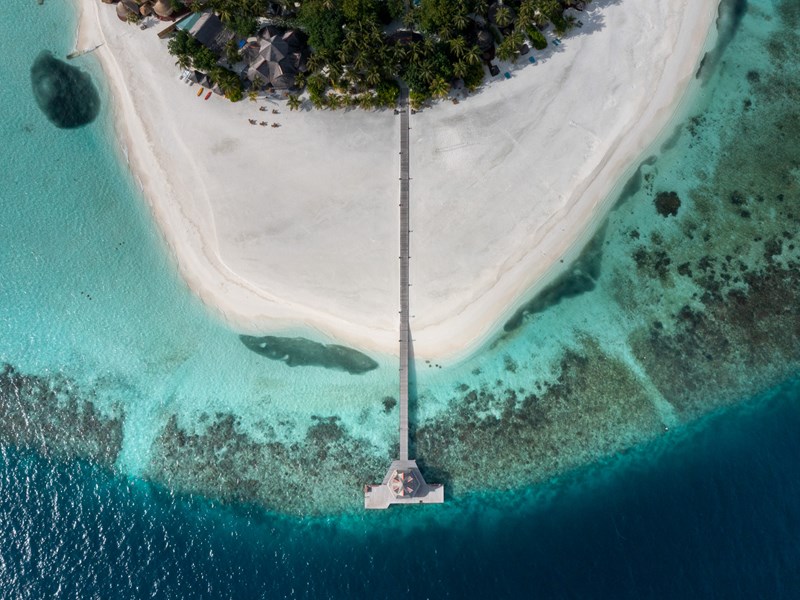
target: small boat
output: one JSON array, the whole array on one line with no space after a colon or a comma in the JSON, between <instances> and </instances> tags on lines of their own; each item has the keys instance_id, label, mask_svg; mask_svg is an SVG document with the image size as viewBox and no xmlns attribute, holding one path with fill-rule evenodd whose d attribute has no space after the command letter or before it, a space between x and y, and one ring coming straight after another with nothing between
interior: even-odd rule
<instances>
[{"instance_id":1,"label":"small boat","mask_svg":"<svg viewBox=\"0 0 800 600\"><path fill-rule=\"evenodd\" d=\"M211 91L207 91L209 92L205 95L204 100L208 100L211 97L212 93Z\"/></svg>"},{"instance_id":2,"label":"small boat","mask_svg":"<svg viewBox=\"0 0 800 600\"><path fill-rule=\"evenodd\" d=\"M198 91L196 95L198 97L202 95L204 91L204 89L202 86Z\"/></svg>"}]
</instances>

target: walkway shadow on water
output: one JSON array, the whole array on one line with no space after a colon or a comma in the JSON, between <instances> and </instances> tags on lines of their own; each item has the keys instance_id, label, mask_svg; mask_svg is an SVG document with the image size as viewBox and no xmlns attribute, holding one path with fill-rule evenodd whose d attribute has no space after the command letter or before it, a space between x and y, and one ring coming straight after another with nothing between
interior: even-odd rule
<instances>
[{"instance_id":1,"label":"walkway shadow on water","mask_svg":"<svg viewBox=\"0 0 800 600\"><path fill-rule=\"evenodd\" d=\"M417 442L417 433L419 429L419 399L417 374L412 331L409 331L409 364L408 368L409 386L409 404L408 408L409 428L409 458L415 459L427 483L441 483L445 485L445 498L450 497L449 488L451 481L451 477L449 472L439 468L434 464L428 464L425 453L420 454Z\"/></svg>"}]
</instances>

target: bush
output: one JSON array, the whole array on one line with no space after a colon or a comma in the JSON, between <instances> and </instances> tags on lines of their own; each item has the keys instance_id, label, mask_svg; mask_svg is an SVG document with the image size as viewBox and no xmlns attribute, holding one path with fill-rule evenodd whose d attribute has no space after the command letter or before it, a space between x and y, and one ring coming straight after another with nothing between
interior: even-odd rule
<instances>
[{"instance_id":1,"label":"bush","mask_svg":"<svg viewBox=\"0 0 800 600\"><path fill-rule=\"evenodd\" d=\"M391 107L396 106L399 95L399 88L395 82L382 81L376 88L376 96L378 105L386 107Z\"/></svg>"},{"instance_id":2,"label":"bush","mask_svg":"<svg viewBox=\"0 0 800 600\"><path fill-rule=\"evenodd\" d=\"M410 91L409 98L410 104L413 109L418 109L431 97L427 94L413 89Z\"/></svg>"},{"instance_id":3,"label":"bush","mask_svg":"<svg viewBox=\"0 0 800 600\"><path fill-rule=\"evenodd\" d=\"M531 43L534 49L538 50L542 50L546 48L548 44L546 37L534 26L528 27L526 32Z\"/></svg>"},{"instance_id":4,"label":"bush","mask_svg":"<svg viewBox=\"0 0 800 600\"><path fill-rule=\"evenodd\" d=\"M236 73L222 67L216 66L208 73L210 78L219 86L225 96L233 102L237 102L243 99L244 95L244 91L242 81Z\"/></svg>"},{"instance_id":5,"label":"bush","mask_svg":"<svg viewBox=\"0 0 800 600\"><path fill-rule=\"evenodd\" d=\"M318 52L327 52L333 54L341 47L342 39L342 20L340 12L325 8L322 0L306 0L301 6L299 14L299 22L309 37L309 45Z\"/></svg>"},{"instance_id":6,"label":"bush","mask_svg":"<svg viewBox=\"0 0 800 600\"><path fill-rule=\"evenodd\" d=\"M463 78L464 84L469 91L473 91L479 87L482 83L485 75L483 64L479 63L477 64L469 64L468 69Z\"/></svg>"}]
</instances>

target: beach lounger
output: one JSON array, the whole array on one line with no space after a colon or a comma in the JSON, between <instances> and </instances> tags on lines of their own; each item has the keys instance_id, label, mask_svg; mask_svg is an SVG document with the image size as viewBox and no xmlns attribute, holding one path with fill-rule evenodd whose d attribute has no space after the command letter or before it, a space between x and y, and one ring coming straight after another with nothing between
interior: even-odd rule
<instances>
[{"instance_id":1,"label":"beach lounger","mask_svg":"<svg viewBox=\"0 0 800 600\"><path fill-rule=\"evenodd\" d=\"M511 74L509 72L505 72L504 75L505 78L507 79L511 79Z\"/></svg>"},{"instance_id":2,"label":"beach lounger","mask_svg":"<svg viewBox=\"0 0 800 600\"><path fill-rule=\"evenodd\" d=\"M537 62L536 58L534 56L530 56L528 59L531 64L536 64Z\"/></svg>"},{"instance_id":3,"label":"beach lounger","mask_svg":"<svg viewBox=\"0 0 800 600\"><path fill-rule=\"evenodd\" d=\"M553 42L555 46L560 46L561 42L562 41L558 38L554 38Z\"/></svg>"}]
</instances>

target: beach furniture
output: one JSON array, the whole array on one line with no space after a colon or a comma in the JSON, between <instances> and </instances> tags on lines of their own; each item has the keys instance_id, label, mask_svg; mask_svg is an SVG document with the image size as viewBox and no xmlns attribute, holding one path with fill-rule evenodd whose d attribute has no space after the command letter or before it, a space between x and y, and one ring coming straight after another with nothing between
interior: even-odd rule
<instances>
[{"instance_id":1,"label":"beach furniture","mask_svg":"<svg viewBox=\"0 0 800 600\"><path fill-rule=\"evenodd\" d=\"M536 64L537 62L536 58L532 55L528 58L528 59L531 64Z\"/></svg>"},{"instance_id":2,"label":"beach furniture","mask_svg":"<svg viewBox=\"0 0 800 600\"><path fill-rule=\"evenodd\" d=\"M511 79L511 74L509 72L505 72L504 75L505 78L507 79Z\"/></svg>"},{"instance_id":3,"label":"beach furniture","mask_svg":"<svg viewBox=\"0 0 800 600\"><path fill-rule=\"evenodd\" d=\"M198 91L196 95L198 97L202 95L204 91L204 89L202 86Z\"/></svg>"},{"instance_id":4,"label":"beach furniture","mask_svg":"<svg viewBox=\"0 0 800 600\"><path fill-rule=\"evenodd\" d=\"M553 45L560 46L561 44L561 40L558 38L554 38L553 43L555 44Z\"/></svg>"},{"instance_id":5,"label":"beach furniture","mask_svg":"<svg viewBox=\"0 0 800 600\"><path fill-rule=\"evenodd\" d=\"M208 92L205 96L204 100L208 100L211 97L212 93L213 92L209 91Z\"/></svg>"}]
</instances>

